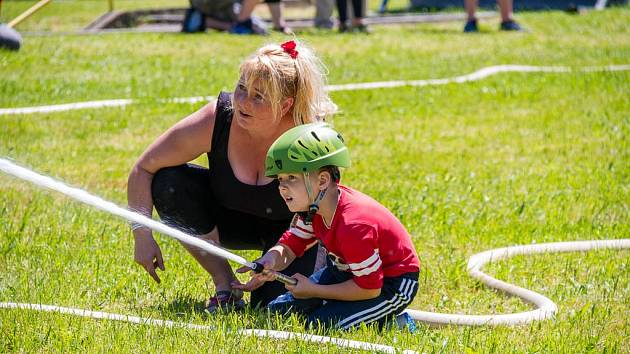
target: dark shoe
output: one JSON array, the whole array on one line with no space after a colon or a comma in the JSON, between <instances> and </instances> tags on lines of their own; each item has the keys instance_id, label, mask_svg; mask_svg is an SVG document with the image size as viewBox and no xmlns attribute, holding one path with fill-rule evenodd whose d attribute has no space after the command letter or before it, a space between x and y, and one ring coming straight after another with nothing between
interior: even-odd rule
<instances>
[{"instance_id":1,"label":"dark shoe","mask_svg":"<svg viewBox=\"0 0 630 354\"><path fill-rule=\"evenodd\" d=\"M370 28L366 25L362 24L354 26L353 27L353 32L368 34L372 33L371 32Z\"/></svg>"},{"instance_id":2,"label":"dark shoe","mask_svg":"<svg viewBox=\"0 0 630 354\"><path fill-rule=\"evenodd\" d=\"M349 31L349 27L348 29L347 25L340 23L338 29L339 33L346 33Z\"/></svg>"},{"instance_id":3,"label":"dark shoe","mask_svg":"<svg viewBox=\"0 0 630 354\"><path fill-rule=\"evenodd\" d=\"M22 38L20 34L12 28L4 24L0 23L0 48L6 48L12 50L18 50L21 46L22 42Z\"/></svg>"},{"instance_id":4,"label":"dark shoe","mask_svg":"<svg viewBox=\"0 0 630 354\"><path fill-rule=\"evenodd\" d=\"M206 30L205 21L205 16L200 11L193 8L186 9L186 11L183 23L182 24L182 32L187 33L191 33L202 32Z\"/></svg>"},{"instance_id":5,"label":"dark shoe","mask_svg":"<svg viewBox=\"0 0 630 354\"><path fill-rule=\"evenodd\" d=\"M241 22L237 22L237 23L233 25L229 32L233 34L245 35L249 35L253 34L258 35L268 35L268 32L266 28L266 24L263 21L256 17L252 17L248 19Z\"/></svg>"},{"instance_id":6,"label":"dark shoe","mask_svg":"<svg viewBox=\"0 0 630 354\"><path fill-rule=\"evenodd\" d=\"M246 305L244 301L241 297L237 297L230 291L218 291L215 296L211 297L206 303L205 311L212 314L222 311L228 312L233 311L240 311L244 309Z\"/></svg>"},{"instance_id":7,"label":"dark shoe","mask_svg":"<svg viewBox=\"0 0 630 354\"><path fill-rule=\"evenodd\" d=\"M471 19L473 20L468 20L465 25L463 31L466 33L472 33L477 32L479 31L477 21L477 19Z\"/></svg>"},{"instance_id":8,"label":"dark shoe","mask_svg":"<svg viewBox=\"0 0 630 354\"><path fill-rule=\"evenodd\" d=\"M240 22L235 23L232 27L229 32L233 34L245 35L254 33L251 19L247 19L247 20Z\"/></svg>"},{"instance_id":9,"label":"dark shoe","mask_svg":"<svg viewBox=\"0 0 630 354\"><path fill-rule=\"evenodd\" d=\"M517 22L513 20L508 20L510 21L505 21L500 24L500 30L505 31L523 31L523 29Z\"/></svg>"},{"instance_id":10,"label":"dark shoe","mask_svg":"<svg viewBox=\"0 0 630 354\"><path fill-rule=\"evenodd\" d=\"M314 27L320 29L326 29L330 30L334 28L334 22L330 19L317 19L317 17L314 21Z\"/></svg>"}]
</instances>

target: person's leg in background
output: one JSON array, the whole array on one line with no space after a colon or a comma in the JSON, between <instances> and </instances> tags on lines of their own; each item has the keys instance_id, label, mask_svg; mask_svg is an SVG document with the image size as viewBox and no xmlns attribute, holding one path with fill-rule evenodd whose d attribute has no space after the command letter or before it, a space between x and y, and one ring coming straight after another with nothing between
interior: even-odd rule
<instances>
[{"instance_id":1,"label":"person's leg in background","mask_svg":"<svg viewBox=\"0 0 630 354\"><path fill-rule=\"evenodd\" d=\"M363 19L364 15L364 0L352 0L353 12L354 16L352 20L352 26L354 30L365 33L369 33L368 27L364 23Z\"/></svg>"},{"instance_id":2,"label":"person's leg in background","mask_svg":"<svg viewBox=\"0 0 630 354\"><path fill-rule=\"evenodd\" d=\"M334 25L334 21L332 17L333 13L333 8L334 4L333 0L316 0L316 14L314 20L314 26L318 28L332 29Z\"/></svg>"},{"instance_id":3,"label":"person's leg in background","mask_svg":"<svg viewBox=\"0 0 630 354\"><path fill-rule=\"evenodd\" d=\"M239 13L237 20L238 22L242 22L247 20L251 18L251 14L252 14L256 6L260 1L258 0L244 0L242 3L240 12Z\"/></svg>"},{"instance_id":4,"label":"person's leg in background","mask_svg":"<svg viewBox=\"0 0 630 354\"><path fill-rule=\"evenodd\" d=\"M467 16L467 20L464 28L464 32L478 32L478 26L476 16L476 11L478 4L478 0L464 0L464 4L465 10Z\"/></svg>"},{"instance_id":5,"label":"person's leg in background","mask_svg":"<svg viewBox=\"0 0 630 354\"><path fill-rule=\"evenodd\" d=\"M255 8L259 4L260 0L244 0L237 18L237 22L232 28L229 32L236 34L267 34L267 32L264 28L256 29L253 24L252 19L252 14Z\"/></svg>"},{"instance_id":6,"label":"person's leg in background","mask_svg":"<svg viewBox=\"0 0 630 354\"><path fill-rule=\"evenodd\" d=\"M347 21L347 0L336 0L337 7L339 19L339 32L347 32L348 28L346 23Z\"/></svg>"},{"instance_id":7,"label":"person's leg in background","mask_svg":"<svg viewBox=\"0 0 630 354\"><path fill-rule=\"evenodd\" d=\"M500 30L509 31L522 31L522 29L518 23L513 19L513 0L496 0L500 10L501 20ZM464 27L464 32L478 32L478 21L476 17L476 12L478 5L478 0L464 0L464 4L467 17L467 21Z\"/></svg>"},{"instance_id":8,"label":"person's leg in background","mask_svg":"<svg viewBox=\"0 0 630 354\"><path fill-rule=\"evenodd\" d=\"M292 30L286 24L283 15L283 5L282 1L278 0L273 0L271 1L265 1L267 4L270 12L274 30L287 34L293 34Z\"/></svg>"},{"instance_id":9,"label":"person's leg in background","mask_svg":"<svg viewBox=\"0 0 630 354\"><path fill-rule=\"evenodd\" d=\"M513 19L513 0L497 0L500 10L502 21L500 27L501 30L508 31L522 31L522 29L518 23Z\"/></svg>"}]
</instances>

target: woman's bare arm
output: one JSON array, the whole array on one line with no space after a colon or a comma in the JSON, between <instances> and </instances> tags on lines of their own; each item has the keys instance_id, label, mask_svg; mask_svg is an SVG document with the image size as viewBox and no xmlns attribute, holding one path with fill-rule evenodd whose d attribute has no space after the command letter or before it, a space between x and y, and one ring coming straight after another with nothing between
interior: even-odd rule
<instances>
[{"instance_id":1,"label":"woman's bare arm","mask_svg":"<svg viewBox=\"0 0 630 354\"><path fill-rule=\"evenodd\" d=\"M161 168L179 165L190 161L210 150L215 118L215 110L216 102L211 102L196 112L178 122L159 137L146 149L134 165L128 179L127 195L129 208L151 218L153 207L153 202L151 194L151 185L154 174ZM134 231L135 243L134 257L136 262L142 265L149 274L158 282L160 281L155 271L156 266L164 270L161 252L149 229L139 228Z\"/></svg>"}]
</instances>

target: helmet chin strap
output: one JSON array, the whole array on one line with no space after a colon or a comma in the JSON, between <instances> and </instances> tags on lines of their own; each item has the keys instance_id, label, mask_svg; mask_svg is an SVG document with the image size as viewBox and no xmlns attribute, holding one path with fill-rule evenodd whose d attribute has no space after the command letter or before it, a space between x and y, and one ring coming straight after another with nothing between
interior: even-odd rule
<instances>
[{"instance_id":1,"label":"helmet chin strap","mask_svg":"<svg viewBox=\"0 0 630 354\"><path fill-rule=\"evenodd\" d=\"M324 198L327 188L319 192L317 196L313 199L313 193L310 184L309 172L303 172L305 185L306 186L307 194L309 199L314 201L309 205L309 209L304 218L304 224L308 225L312 224L312 220L319 209L319 205L320 201Z\"/></svg>"}]
</instances>

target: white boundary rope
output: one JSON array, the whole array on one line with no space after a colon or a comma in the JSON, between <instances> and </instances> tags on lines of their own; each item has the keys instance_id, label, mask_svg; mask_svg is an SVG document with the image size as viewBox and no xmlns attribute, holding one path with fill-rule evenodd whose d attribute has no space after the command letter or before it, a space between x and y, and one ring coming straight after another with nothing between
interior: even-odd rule
<instances>
[{"instance_id":1,"label":"white boundary rope","mask_svg":"<svg viewBox=\"0 0 630 354\"><path fill-rule=\"evenodd\" d=\"M447 314L428 312L410 309L406 310L415 320L431 324L445 325L450 324L475 326L490 325L518 325L551 318L557 313L557 306L552 300L538 293L496 279L481 271L482 267L486 264L520 255L530 255L546 253L554 253L584 251L603 249L630 249L630 239L615 239L613 240L597 240L549 243L515 246L490 250L473 255L469 259L467 268L469 275L491 288L502 291L507 294L519 297L525 302L532 303L537 309L520 313L496 315L475 315Z\"/></svg>"},{"instance_id":2,"label":"white boundary rope","mask_svg":"<svg viewBox=\"0 0 630 354\"><path fill-rule=\"evenodd\" d=\"M481 80L493 75L510 72L533 73L533 72L556 73L618 71L630 71L630 64L623 65L592 66L579 68L573 68L566 66L539 66L517 65L502 65L486 67L466 75L438 79L416 80L407 80L331 85L325 87L329 91L336 91L359 90L408 86L427 86L444 85L452 83L462 83ZM92 101L53 105L16 108L0 108L0 115L30 114L37 113L45 113L94 108L127 106L141 101L134 99L115 99L111 100ZM183 103L194 103L211 100L212 96L198 97L185 97L160 100L160 102Z\"/></svg>"},{"instance_id":3,"label":"white boundary rope","mask_svg":"<svg viewBox=\"0 0 630 354\"><path fill-rule=\"evenodd\" d=\"M604 249L630 249L630 239L617 239L615 240L601 240L549 243L533 245L522 245L495 249L475 254L469 258L468 269L470 275L490 287L518 297L537 306L536 310L520 313L500 315L465 315L428 312L410 309L406 310L415 320L431 324L482 325L511 325L524 324L534 321L552 318L558 310L556 304L548 298L538 293L496 279L482 272L481 268L486 264L518 255L529 255L545 253L571 252ZM215 331L214 327L194 324L144 318L140 317L56 306L24 303L0 302L0 308L30 310L68 314L85 317L121 321L139 324L167 327L174 327L207 331ZM400 352L396 348L389 346L357 341L291 332L253 329L236 331L241 335L263 337L286 340L296 339L313 343L335 344L339 347L389 353L395 353ZM404 350L403 353L416 353L410 350Z\"/></svg>"},{"instance_id":4,"label":"white boundary rope","mask_svg":"<svg viewBox=\"0 0 630 354\"><path fill-rule=\"evenodd\" d=\"M120 107L130 105L142 101L135 99L115 99L111 100L104 100L80 102L64 104L40 106L16 108L6 108L0 109L0 115L32 114L35 113L47 113L65 111L84 109L93 109L107 107ZM197 96L195 97L187 97L166 99L162 99L157 102L165 103L195 103L203 101L208 101L214 99L214 96Z\"/></svg>"},{"instance_id":5,"label":"white boundary rope","mask_svg":"<svg viewBox=\"0 0 630 354\"><path fill-rule=\"evenodd\" d=\"M48 305L6 302L0 302L0 308L9 309L32 310L37 311L58 313L98 319L102 319L126 322L137 324L171 328L180 328L207 331L216 331L217 329L211 326L154 319L96 311ZM285 340L289 340L296 339L309 342L336 345L344 348L357 349L387 353L397 353L401 351L390 346L351 340L299 333L269 330L252 329L236 330L237 335L262 337ZM406 350L402 353L415 353L414 351Z\"/></svg>"}]
</instances>

